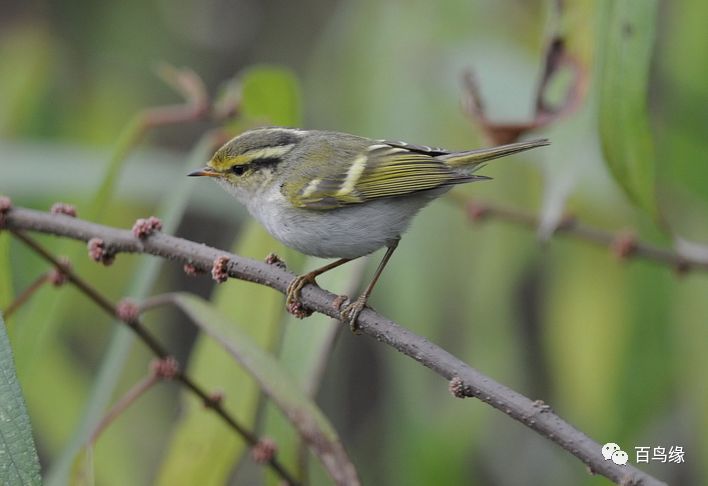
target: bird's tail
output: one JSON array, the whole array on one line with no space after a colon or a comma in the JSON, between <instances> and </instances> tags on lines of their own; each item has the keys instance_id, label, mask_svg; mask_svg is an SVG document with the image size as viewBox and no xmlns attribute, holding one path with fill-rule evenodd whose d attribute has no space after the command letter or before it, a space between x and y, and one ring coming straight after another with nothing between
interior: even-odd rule
<instances>
[{"instance_id":1,"label":"bird's tail","mask_svg":"<svg viewBox=\"0 0 708 486\"><path fill-rule=\"evenodd\" d=\"M538 139L534 140L503 145L494 147L478 149L470 151L460 152L456 152L436 157L443 160L451 167L461 169L476 169L479 165L491 160L515 154L538 147L549 145L550 141L547 139Z\"/></svg>"}]
</instances>

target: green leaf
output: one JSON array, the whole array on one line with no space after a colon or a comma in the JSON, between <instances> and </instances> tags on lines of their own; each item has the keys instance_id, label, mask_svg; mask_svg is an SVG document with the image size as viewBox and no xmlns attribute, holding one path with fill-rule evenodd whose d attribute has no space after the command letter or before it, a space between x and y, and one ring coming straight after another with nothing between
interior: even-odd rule
<instances>
[{"instance_id":1,"label":"green leaf","mask_svg":"<svg viewBox=\"0 0 708 486\"><path fill-rule=\"evenodd\" d=\"M16 375L12 353L4 322L0 314L0 475L3 485L28 485L41 484L39 462L32 434L31 427L24 400Z\"/></svg>"},{"instance_id":2,"label":"green leaf","mask_svg":"<svg viewBox=\"0 0 708 486\"><path fill-rule=\"evenodd\" d=\"M80 454L91 432L103 415L114 392L131 350L135 338L132 332L120 323L116 322L104 359L94 381L94 386L83 411L80 422L75 429L69 444L47 474L47 485L64 485L77 455ZM163 232L170 233L175 231L185 211L193 183L184 177L175 185L174 189L155 212L162 220ZM152 289L166 261L146 255L141 257L144 261L135 272L126 294L134 298L144 298ZM182 170L185 172L207 158L207 154L212 145L210 137L206 136L201 139L187 159Z\"/></svg>"},{"instance_id":3,"label":"green leaf","mask_svg":"<svg viewBox=\"0 0 708 486\"><path fill-rule=\"evenodd\" d=\"M57 294L33 308L35 309L22 325L17 326L18 330L13 336L13 342L18 355L18 369L21 376L31 374L31 368L56 334L61 323L70 318L76 307L76 299L85 299L77 293L59 298ZM84 219L97 222L104 220L110 207L110 203L115 194L120 177L131 153L143 139L150 127L145 121L145 110L135 114L119 134L99 183L90 200L79 206L79 212ZM86 258L85 247L78 246L73 242L67 241L55 252L68 256L78 274L83 274L86 268L95 264ZM175 190L171 199L184 201L180 208L186 204L186 196L180 196ZM171 212L181 218L182 210ZM50 470L50 483L53 475ZM53 312L46 312L50 307ZM183 182L186 188L187 183Z\"/></svg>"},{"instance_id":4,"label":"green leaf","mask_svg":"<svg viewBox=\"0 0 708 486\"><path fill-rule=\"evenodd\" d=\"M261 388L281 410L304 439L337 484L360 484L356 471L347 455L334 429L322 412L304 393L293 378L272 355L266 352L241 331L238 326L211 306L207 301L189 294L179 294L175 299L175 303L186 312L197 326L215 340L256 379Z\"/></svg>"},{"instance_id":5,"label":"green leaf","mask_svg":"<svg viewBox=\"0 0 708 486\"><path fill-rule=\"evenodd\" d=\"M657 213L655 193L655 157L647 109L647 100L650 66L655 35L657 0L617 0L609 2L604 34L605 46L600 78L600 131L605 158L609 168L615 179L634 203L655 217Z\"/></svg>"},{"instance_id":6,"label":"green leaf","mask_svg":"<svg viewBox=\"0 0 708 486\"><path fill-rule=\"evenodd\" d=\"M251 68L246 71L242 78L243 93L242 106L242 111L245 116L254 119L255 123L285 126L297 126L301 119L301 98L297 78L290 70L280 67L263 65Z\"/></svg>"},{"instance_id":7,"label":"green leaf","mask_svg":"<svg viewBox=\"0 0 708 486\"><path fill-rule=\"evenodd\" d=\"M76 301L85 298L78 294L65 295L60 298L58 293L48 295L41 305L35 305L24 321L13 330L13 341L18 357L18 369L21 377L30 376L34 365L39 361L38 356L42 355L44 349L52 343L60 325L68 320L77 306ZM126 126L120 135L97 189L87 203L78 207L82 217L90 221L101 221L104 217L110 201L114 194L122 170L130 152L140 140L144 132L140 117L136 115ZM83 274L88 267L95 264L86 258L86 248L71 241L66 241L56 246L55 253L68 256L78 274ZM52 474L50 470L49 476L51 484Z\"/></svg>"},{"instance_id":8,"label":"green leaf","mask_svg":"<svg viewBox=\"0 0 708 486\"><path fill-rule=\"evenodd\" d=\"M157 483L165 485L197 483L207 485L224 484L246 450L245 443L224 426L222 421L204 410L202 403L189 394L184 394L184 412L175 427L169 450L160 468ZM198 337L190 357L188 372L202 383L224 393L225 406L243 423L254 428L261 396L260 389L250 376L237 366L229 355L210 339ZM214 305L222 312L232 317L242 325L241 329L263 349L274 349L280 337L284 310L284 299L278 292L242 281L231 280L215 289ZM301 123L300 104L300 89L296 78L289 70L270 66L256 66L246 71L242 77L242 114L249 119L247 123L273 124L296 126ZM234 253L263 259L270 250L285 257L291 268L296 268L301 258L278 243L255 222L251 222L234 248Z\"/></svg>"},{"instance_id":9,"label":"green leaf","mask_svg":"<svg viewBox=\"0 0 708 486\"><path fill-rule=\"evenodd\" d=\"M289 314L284 321L284 332L279 354L280 365L287 369L307 396L316 397L324 372L327 368L339 334L343 328L340 322L322 314L316 313L303 321ZM305 446L302 440L275 406L267 406L264 415L264 430L266 435L277 442L279 460L290 470L296 471L306 478L310 476L306 472L307 462L303 460ZM355 296L362 283L368 259L363 258L350 262L339 271L329 272L318 277L318 284L323 288L341 290L344 295ZM308 256L302 269L310 270L322 266L322 259ZM274 477L272 484L278 484L279 479Z\"/></svg>"},{"instance_id":10,"label":"green leaf","mask_svg":"<svg viewBox=\"0 0 708 486\"><path fill-rule=\"evenodd\" d=\"M224 484L245 451L245 443L217 417L205 410L202 403L189 393L184 393L184 411L174 430L169 450L163 462L157 483L162 485L185 484L220 485ZM260 389L250 376L216 343L205 336L199 336L189 359L188 373L205 386L224 395L224 406L242 423L254 429L261 395ZM213 304L222 312L240 323L242 332L264 349L274 349L279 339L284 306L282 295L268 288L233 279L216 288ZM283 255L284 248L276 242L255 222L251 222L234 248L235 253L262 259L269 250Z\"/></svg>"}]
</instances>

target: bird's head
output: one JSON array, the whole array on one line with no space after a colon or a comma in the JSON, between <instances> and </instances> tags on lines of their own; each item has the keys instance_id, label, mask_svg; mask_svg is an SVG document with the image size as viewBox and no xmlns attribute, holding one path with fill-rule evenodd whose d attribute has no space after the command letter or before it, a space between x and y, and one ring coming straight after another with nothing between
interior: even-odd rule
<instances>
[{"instance_id":1,"label":"bird's head","mask_svg":"<svg viewBox=\"0 0 708 486\"><path fill-rule=\"evenodd\" d=\"M189 176L203 176L212 177L239 199L246 200L256 192L268 186L276 175L281 171L283 159L304 137L306 132L302 130L276 127L268 127L249 130L235 137L218 149L205 167L189 174Z\"/></svg>"}]
</instances>

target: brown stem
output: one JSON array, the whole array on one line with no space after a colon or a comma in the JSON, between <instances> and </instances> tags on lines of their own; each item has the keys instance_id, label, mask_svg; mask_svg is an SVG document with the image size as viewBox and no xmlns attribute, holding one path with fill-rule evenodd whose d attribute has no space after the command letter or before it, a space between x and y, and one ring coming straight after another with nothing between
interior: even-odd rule
<instances>
[{"instance_id":1,"label":"brown stem","mask_svg":"<svg viewBox=\"0 0 708 486\"><path fill-rule=\"evenodd\" d=\"M14 301L10 303L3 313L5 319L7 319L18 309L37 291L50 280L50 273L44 273L38 277L21 293L16 297Z\"/></svg>"},{"instance_id":2,"label":"brown stem","mask_svg":"<svg viewBox=\"0 0 708 486\"><path fill-rule=\"evenodd\" d=\"M466 395L475 397L525 425L561 447L584 462L594 473L602 475L618 483L641 485L659 485L664 483L631 465L620 466L604 459L601 453L601 445L554 413L550 408L526 397L479 372L441 348L370 309L366 308L360 314L358 322L360 331L392 347L432 370L447 380L455 378L462 383ZM13 208L5 216L5 223L9 229L35 231L87 241L95 237L103 239L113 251L150 254L178 261L182 264L189 263L206 272L210 270L215 259L226 254L229 259L228 276L268 286L284 293L295 275L276 266L246 258L195 242L159 233L140 241L128 230L122 230L77 219L59 218L47 213L23 208ZM340 318L336 295L313 285L307 285L301 290L300 299L306 307L334 318ZM201 392L199 396L208 398L207 393ZM708 263L704 262L701 268L708 268Z\"/></svg>"},{"instance_id":3,"label":"brown stem","mask_svg":"<svg viewBox=\"0 0 708 486\"><path fill-rule=\"evenodd\" d=\"M154 127L200 120L208 114L211 108L206 89L202 80L193 70L186 68L178 69L166 64L159 66L158 72L164 81L168 84L183 97L184 102L179 104L149 108L140 113L139 119L143 133Z\"/></svg>"},{"instance_id":4,"label":"brown stem","mask_svg":"<svg viewBox=\"0 0 708 486\"><path fill-rule=\"evenodd\" d=\"M708 270L708 261L688 257L670 249L662 248L640 240L633 238L627 242L631 247L617 256L624 258L640 258L671 267L678 271L683 272L691 270ZM457 203L465 207L471 220L491 218L526 227L535 230L540 223L540 218L536 214L518 209L505 207L486 202L473 201L453 196ZM621 233L615 233L588 225L568 218L555 229L555 234L565 235L610 249L614 248L619 239L626 238L626 234Z\"/></svg>"},{"instance_id":5,"label":"brown stem","mask_svg":"<svg viewBox=\"0 0 708 486\"><path fill-rule=\"evenodd\" d=\"M133 403L155 384L160 380L155 373L151 374L135 385L115 404L96 426L92 432L89 439L89 445L93 446L98 438L113 421Z\"/></svg>"},{"instance_id":6,"label":"brown stem","mask_svg":"<svg viewBox=\"0 0 708 486\"><path fill-rule=\"evenodd\" d=\"M563 117L567 117L578 109L586 97L590 81L589 70L574 53L568 50L564 38L557 34L555 34L548 39L542 69L541 77L536 94L534 117L526 121L506 123L494 121L488 118L479 88L473 72L469 70L463 73L462 81L465 95L463 105L468 115L481 129L482 133L491 143L498 144L512 143L527 132L545 127ZM546 93L551 82L560 71L566 69L574 75L565 97L559 106L550 106L546 99ZM559 14L563 13L559 6Z\"/></svg>"},{"instance_id":7,"label":"brown stem","mask_svg":"<svg viewBox=\"0 0 708 486\"><path fill-rule=\"evenodd\" d=\"M95 303L110 315L120 319L116 308L111 302L87 282L78 276L70 269L65 269L65 274L69 281L73 284ZM169 354L155 338L145 329L137 319L135 320L123 320L123 322L128 325L153 352L158 358L166 358ZM38 254L53 265L61 267L61 262L46 250L34 240L26 235L21 231L11 230L12 234Z\"/></svg>"},{"instance_id":8,"label":"brown stem","mask_svg":"<svg viewBox=\"0 0 708 486\"><path fill-rule=\"evenodd\" d=\"M151 335L138 318L132 319L121 319L116 306L88 283L70 269L65 267L57 258L52 255L34 240L26 235L19 229L14 227L10 229L12 234L47 261L58 268L62 268L68 280L90 299L110 315L114 316L130 327L153 353L160 359L171 357L164 347ZM220 400L215 400L200 386L182 371L178 371L173 378L201 398L206 408L213 410L219 416L251 446L255 446L259 440L257 436L239 423L234 417L223 408ZM294 486L299 484L274 456L267 464L287 483Z\"/></svg>"}]
</instances>

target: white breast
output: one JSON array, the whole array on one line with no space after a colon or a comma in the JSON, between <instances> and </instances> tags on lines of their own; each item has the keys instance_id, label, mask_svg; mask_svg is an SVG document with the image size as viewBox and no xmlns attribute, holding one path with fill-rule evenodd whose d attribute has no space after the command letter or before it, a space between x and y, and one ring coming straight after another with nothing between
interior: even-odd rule
<instances>
[{"instance_id":1,"label":"white breast","mask_svg":"<svg viewBox=\"0 0 708 486\"><path fill-rule=\"evenodd\" d=\"M253 198L246 202L249 212L264 225L268 232L284 244L306 254L326 258L356 258L373 252L400 236L407 228L413 216L432 199L432 195L418 195L399 198L390 198L353 205L331 210L310 210L291 207L277 187L271 187L263 197Z\"/></svg>"}]
</instances>

